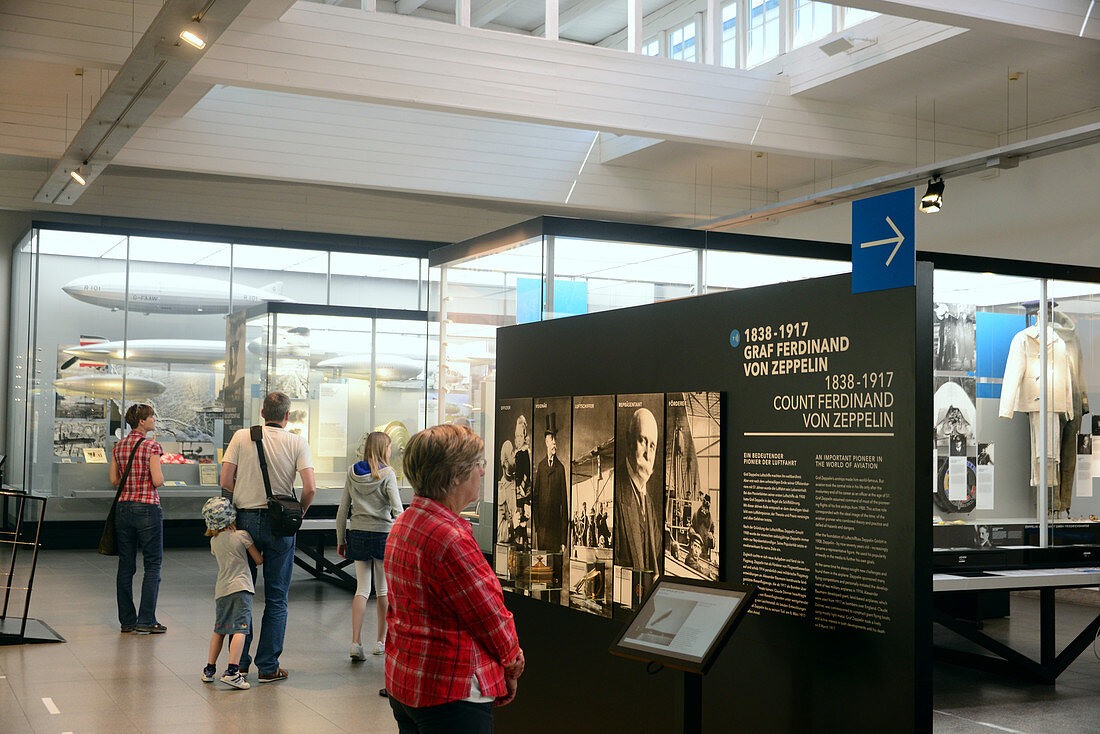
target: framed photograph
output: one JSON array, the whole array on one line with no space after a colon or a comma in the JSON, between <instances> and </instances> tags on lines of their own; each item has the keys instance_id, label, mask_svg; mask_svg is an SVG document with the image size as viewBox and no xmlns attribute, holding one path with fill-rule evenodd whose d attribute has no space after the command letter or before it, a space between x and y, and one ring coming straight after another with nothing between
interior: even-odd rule
<instances>
[{"instance_id":1,"label":"framed photograph","mask_svg":"<svg viewBox=\"0 0 1100 734\"><path fill-rule=\"evenodd\" d=\"M570 491L569 549L570 606L603 616L610 616L613 584L612 573L612 543L614 523L615 405L614 395L573 397L572 461Z\"/></svg>"},{"instance_id":2,"label":"framed photograph","mask_svg":"<svg viewBox=\"0 0 1100 734\"><path fill-rule=\"evenodd\" d=\"M665 395L661 393L616 395L614 502L613 565L640 574L640 590L644 595L661 571L663 554L664 514L664 421ZM636 593L616 594L617 599L630 599L630 609L640 596Z\"/></svg>"},{"instance_id":3,"label":"framed photograph","mask_svg":"<svg viewBox=\"0 0 1100 734\"><path fill-rule=\"evenodd\" d=\"M530 557L532 533L532 507L531 503L532 475L531 444L532 398L498 400L496 409L494 478L496 515L494 557L494 569L505 588L511 588L524 570L523 561Z\"/></svg>"},{"instance_id":4,"label":"framed photograph","mask_svg":"<svg viewBox=\"0 0 1100 734\"><path fill-rule=\"evenodd\" d=\"M721 394L717 392L681 392L667 394L665 426L665 549L663 562L665 575L716 581L720 579L721 535Z\"/></svg>"}]
</instances>

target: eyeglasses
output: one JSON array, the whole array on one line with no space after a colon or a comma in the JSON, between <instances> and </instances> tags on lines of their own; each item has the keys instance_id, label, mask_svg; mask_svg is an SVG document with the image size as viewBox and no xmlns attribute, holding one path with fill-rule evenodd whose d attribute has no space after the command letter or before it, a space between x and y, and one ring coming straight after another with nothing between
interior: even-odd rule
<instances>
[{"instance_id":1,"label":"eyeglasses","mask_svg":"<svg viewBox=\"0 0 1100 734\"><path fill-rule=\"evenodd\" d=\"M479 468L484 469L487 465L487 461L484 457L480 457L475 463L475 468Z\"/></svg>"}]
</instances>

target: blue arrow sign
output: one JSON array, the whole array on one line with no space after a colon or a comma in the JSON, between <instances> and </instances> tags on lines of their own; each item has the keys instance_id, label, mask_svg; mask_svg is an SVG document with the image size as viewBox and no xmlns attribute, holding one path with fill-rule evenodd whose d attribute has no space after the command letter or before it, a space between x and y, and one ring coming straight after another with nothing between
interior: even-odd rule
<instances>
[{"instance_id":1,"label":"blue arrow sign","mask_svg":"<svg viewBox=\"0 0 1100 734\"><path fill-rule=\"evenodd\" d=\"M857 293L915 285L915 191L911 188L855 201L852 205L852 292Z\"/></svg>"}]
</instances>

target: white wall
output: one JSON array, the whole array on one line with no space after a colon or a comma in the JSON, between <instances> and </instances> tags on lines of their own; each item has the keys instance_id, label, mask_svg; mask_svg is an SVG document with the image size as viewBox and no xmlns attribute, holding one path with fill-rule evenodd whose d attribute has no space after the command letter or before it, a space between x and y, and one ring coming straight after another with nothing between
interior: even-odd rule
<instances>
[{"instance_id":1,"label":"white wall","mask_svg":"<svg viewBox=\"0 0 1100 734\"><path fill-rule=\"evenodd\" d=\"M1097 196L1100 191L1100 146L1092 146L1020 163L1019 168L946 180L943 211L933 215L917 214L916 237L919 250L1100 267L1100 212ZM842 204L729 231L850 243L851 204Z\"/></svg>"}]
</instances>

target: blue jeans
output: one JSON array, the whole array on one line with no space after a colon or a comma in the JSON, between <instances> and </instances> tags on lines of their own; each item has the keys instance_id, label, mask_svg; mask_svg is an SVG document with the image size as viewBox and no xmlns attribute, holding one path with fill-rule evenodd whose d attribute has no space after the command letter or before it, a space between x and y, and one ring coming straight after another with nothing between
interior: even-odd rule
<instances>
[{"instance_id":1,"label":"blue jeans","mask_svg":"<svg viewBox=\"0 0 1100 734\"><path fill-rule=\"evenodd\" d=\"M122 627L151 626L157 623L156 612L163 552L163 518L161 505L130 501L122 501L117 504L115 518L119 559L116 580L116 589L119 621ZM143 567L143 578L139 608L135 611L133 599L133 580L136 570L136 557L139 547L142 555Z\"/></svg>"},{"instance_id":2,"label":"blue jeans","mask_svg":"<svg viewBox=\"0 0 1100 734\"><path fill-rule=\"evenodd\" d=\"M288 597L295 549L295 537L281 537L272 535L267 509L256 511L238 510L236 523L237 528L248 532L258 550L263 556L263 565L264 607L255 657L256 667L260 674L274 674L279 668L279 658L282 652L286 626ZM240 660L241 667L249 668L253 658L250 651L256 625L253 624L245 640L244 650ZM257 568L249 558L249 562L254 582L257 575Z\"/></svg>"}]
</instances>

